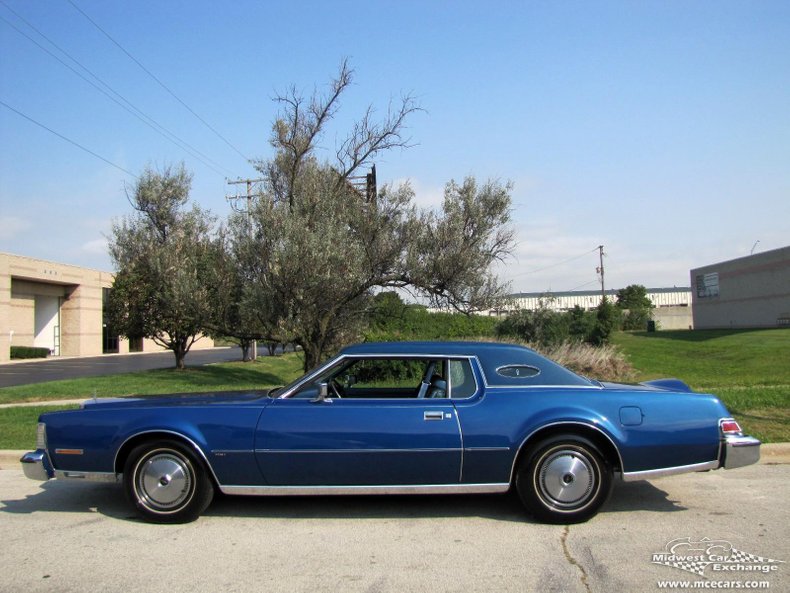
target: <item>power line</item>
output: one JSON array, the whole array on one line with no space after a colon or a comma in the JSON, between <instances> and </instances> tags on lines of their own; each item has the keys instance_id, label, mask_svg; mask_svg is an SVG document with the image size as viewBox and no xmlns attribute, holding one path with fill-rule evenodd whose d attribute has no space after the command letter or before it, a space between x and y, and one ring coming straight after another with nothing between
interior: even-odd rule
<instances>
[{"instance_id":1,"label":"power line","mask_svg":"<svg viewBox=\"0 0 790 593\"><path fill-rule=\"evenodd\" d=\"M135 63L195 117L226 144L249 163L252 161L226 138L198 114L177 95L118 42L76 4L71 0L67 0L76 10Z\"/></svg>"},{"instance_id":2,"label":"power line","mask_svg":"<svg viewBox=\"0 0 790 593\"><path fill-rule=\"evenodd\" d=\"M596 284L600 282L598 281L600 280L596 279L592 281L590 281L570 289L565 292L572 292L579 289L592 284Z\"/></svg>"},{"instance_id":3,"label":"power line","mask_svg":"<svg viewBox=\"0 0 790 593\"><path fill-rule=\"evenodd\" d=\"M513 276L513 277L517 277L550 269L581 258L599 249L596 247L592 249L581 254L556 263L552 264L539 268L522 272Z\"/></svg>"},{"instance_id":4,"label":"power line","mask_svg":"<svg viewBox=\"0 0 790 593\"><path fill-rule=\"evenodd\" d=\"M3 0L0 1L5 7L39 35L64 55L71 60L106 88L109 92L96 84L19 28L1 15L0 19L5 23L71 71L87 83L166 139L195 158L218 174L230 173L230 171L185 141L150 117L115 90L107 83L58 45L6 4Z\"/></svg>"},{"instance_id":5,"label":"power line","mask_svg":"<svg viewBox=\"0 0 790 593\"><path fill-rule=\"evenodd\" d=\"M21 112L0 99L0 104L15 113L34 124L48 131L58 137L99 159L138 180L138 176L122 167L65 136L57 132L43 124Z\"/></svg>"}]
</instances>

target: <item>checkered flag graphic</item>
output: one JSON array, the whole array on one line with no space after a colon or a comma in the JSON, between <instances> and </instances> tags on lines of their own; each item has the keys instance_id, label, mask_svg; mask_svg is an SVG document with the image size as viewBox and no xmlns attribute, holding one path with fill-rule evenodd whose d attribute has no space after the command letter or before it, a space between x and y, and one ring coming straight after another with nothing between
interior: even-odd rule
<instances>
[{"instance_id":1,"label":"checkered flag graphic","mask_svg":"<svg viewBox=\"0 0 790 593\"><path fill-rule=\"evenodd\" d=\"M729 556L727 559L727 563L782 563L783 561L762 557L732 548Z\"/></svg>"},{"instance_id":2,"label":"checkered flag graphic","mask_svg":"<svg viewBox=\"0 0 790 593\"><path fill-rule=\"evenodd\" d=\"M672 567L696 574L699 576L704 576L704 569L712 563L708 561L695 561L679 560L677 561L654 561L653 563Z\"/></svg>"}]
</instances>

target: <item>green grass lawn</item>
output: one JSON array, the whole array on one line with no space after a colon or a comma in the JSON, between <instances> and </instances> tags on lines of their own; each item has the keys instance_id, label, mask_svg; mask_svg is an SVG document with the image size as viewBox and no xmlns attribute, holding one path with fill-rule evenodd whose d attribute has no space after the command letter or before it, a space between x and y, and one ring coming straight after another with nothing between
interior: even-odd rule
<instances>
[{"instance_id":1,"label":"green grass lawn","mask_svg":"<svg viewBox=\"0 0 790 593\"><path fill-rule=\"evenodd\" d=\"M132 395L150 395L186 392L229 391L260 389L287 384L302 374L302 359L299 353L291 353L278 357L262 357L254 362L233 362L189 368L184 370L166 369L97 377L48 382L29 385L0 388L0 403L29 402L41 402L45 404L47 400L78 399L87 399L95 395L99 397L114 397ZM73 405L0 408L0 449L27 449L34 448L37 418L41 413L78 407Z\"/></svg>"},{"instance_id":2,"label":"green grass lawn","mask_svg":"<svg viewBox=\"0 0 790 593\"><path fill-rule=\"evenodd\" d=\"M52 400L98 397L110 397L175 393L261 389L289 383L302 374L302 359L300 353L290 353L279 357L260 357L256 361L244 363L240 362L224 363L188 368L184 370L167 369L40 383L35 384L0 388L0 403L33 402Z\"/></svg>"},{"instance_id":3,"label":"green grass lawn","mask_svg":"<svg viewBox=\"0 0 790 593\"><path fill-rule=\"evenodd\" d=\"M790 442L790 329L767 329L763 330L711 330L617 333L612 340L625 353L637 372L637 380L641 381L664 377L675 377L685 381L695 390L715 394L721 399L747 432L767 442Z\"/></svg>"},{"instance_id":4,"label":"green grass lawn","mask_svg":"<svg viewBox=\"0 0 790 593\"><path fill-rule=\"evenodd\" d=\"M66 406L30 406L11 408L0 408L0 449L34 449L36 441L36 428L38 416L43 413L53 411L67 409L77 409L76 404Z\"/></svg>"}]
</instances>

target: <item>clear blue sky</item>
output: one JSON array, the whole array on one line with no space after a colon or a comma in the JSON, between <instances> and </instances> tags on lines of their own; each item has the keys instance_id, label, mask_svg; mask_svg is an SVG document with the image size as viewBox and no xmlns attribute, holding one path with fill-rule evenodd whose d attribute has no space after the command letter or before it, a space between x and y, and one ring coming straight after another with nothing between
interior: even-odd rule
<instances>
[{"instance_id":1,"label":"clear blue sky","mask_svg":"<svg viewBox=\"0 0 790 593\"><path fill-rule=\"evenodd\" d=\"M426 111L413 117L409 125L415 148L391 153L377 162L380 183L411 179L422 205L438 204L445 182L471 175L512 181L518 249L500 272L516 292L596 288L597 244L605 245L607 287L687 285L689 268L749 254L790 244L790 1L488 2L308 2L72 1L246 157L269 157L269 130L276 111L271 95L293 83L307 92L327 82L346 56L357 73L326 146L370 103L385 111L389 98L412 92ZM128 171L183 161L194 174L192 198L221 216L227 212L225 179L256 175L246 160L208 129L65 0L1 0L0 19L0 100ZM105 239L113 219L131 211L123 190L134 179L0 105L0 251L111 270ZM97 75L133 105L211 159L217 172L154 132L18 32L15 27L83 73L19 16Z\"/></svg>"}]
</instances>

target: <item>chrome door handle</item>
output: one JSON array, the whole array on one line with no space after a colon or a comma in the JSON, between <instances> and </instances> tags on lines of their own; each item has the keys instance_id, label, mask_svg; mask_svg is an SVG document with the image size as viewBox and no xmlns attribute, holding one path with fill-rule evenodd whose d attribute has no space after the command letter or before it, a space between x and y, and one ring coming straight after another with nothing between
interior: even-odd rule
<instances>
[{"instance_id":1,"label":"chrome door handle","mask_svg":"<svg viewBox=\"0 0 790 593\"><path fill-rule=\"evenodd\" d=\"M424 421L437 420L443 420L444 416L444 411L424 411Z\"/></svg>"}]
</instances>

